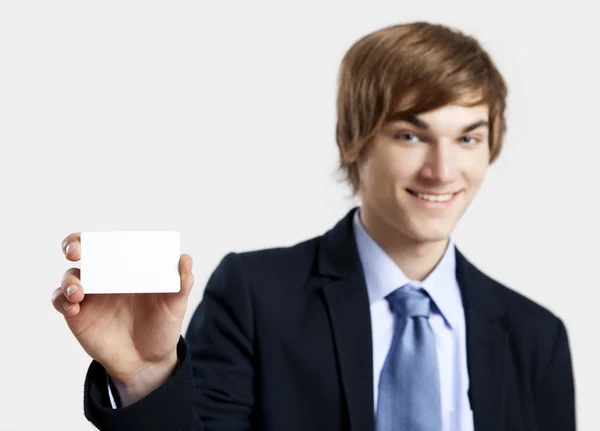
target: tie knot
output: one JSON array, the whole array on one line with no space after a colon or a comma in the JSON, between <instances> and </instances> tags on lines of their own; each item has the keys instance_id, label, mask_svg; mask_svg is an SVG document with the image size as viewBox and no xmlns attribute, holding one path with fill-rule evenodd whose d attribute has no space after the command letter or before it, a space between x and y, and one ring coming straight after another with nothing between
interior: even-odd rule
<instances>
[{"instance_id":1,"label":"tie knot","mask_svg":"<svg viewBox=\"0 0 600 431\"><path fill-rule=\"evenodd\" d=\"M406 317L415 317L420 316L425 317L429 317L430 311L430 298L423 289L416 289L411 286L407 286L397 289L386 297L390 304L392 310L396 315Z\"/></svg>"}]
</instances>

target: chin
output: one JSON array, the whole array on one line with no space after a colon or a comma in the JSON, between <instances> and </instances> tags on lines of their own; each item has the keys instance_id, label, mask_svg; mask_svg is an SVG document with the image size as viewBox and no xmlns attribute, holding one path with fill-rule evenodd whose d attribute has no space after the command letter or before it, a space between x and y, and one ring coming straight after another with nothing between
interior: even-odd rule
<instances>
[{"instance_id":1,"label":"chin","mask_svg":"<svg viewBox=\"0 0 600 431\"><path fill-rule=\"evenodd\" d=\"M422 243L436 243L448 240L450 235L428 234L418 234L413 236L413 237L417 242Z\"/></svg>"},{"instance_id":2,"label":"chin","mask_svg":"<svg viewBox=\"0 0 600 431\"><path fill-rule=\"evenodd\" d=\"M451 234L451 229L445 228L426 227L422 228L415 227L409 232L409 236L413 238L415 241L423 243L431 243L444 241L448 240Z\"/></svg>"}]
</instances>

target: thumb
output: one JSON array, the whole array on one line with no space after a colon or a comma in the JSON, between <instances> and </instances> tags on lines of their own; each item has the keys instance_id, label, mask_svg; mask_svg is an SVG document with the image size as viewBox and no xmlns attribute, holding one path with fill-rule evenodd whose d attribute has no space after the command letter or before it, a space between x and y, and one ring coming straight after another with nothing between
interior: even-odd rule
<instances>
[{"instance_id":1,"label":"thumb","mask_svg":"<svg viewBox=\"0 0 600 431\"><path fill-rule=\"evenodd\" d=\"M193 260L190 256L186 254L182 254L180 258L179 268L181 283L181 287L179 295L183 296L187 298L194 284L194 277L192 273Z\"/></svg>"}]
</instances>

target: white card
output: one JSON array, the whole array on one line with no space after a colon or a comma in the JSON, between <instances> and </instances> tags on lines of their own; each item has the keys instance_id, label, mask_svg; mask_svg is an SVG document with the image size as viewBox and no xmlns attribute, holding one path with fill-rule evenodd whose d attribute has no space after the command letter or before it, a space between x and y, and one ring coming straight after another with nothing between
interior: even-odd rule
<instances>
[{"instance_id":1,"label":"white card","mask_svg":"<svg viewBox=\"0 0 600 431\"><path fill-rule=\"evenodd\" d=\"M81 281L85 294L132 293L156 293L179 292L180 288L179 262L180 258L180 232L164 231L109 231L105 232L81 232Z\"/></svg>"}]
</instances>

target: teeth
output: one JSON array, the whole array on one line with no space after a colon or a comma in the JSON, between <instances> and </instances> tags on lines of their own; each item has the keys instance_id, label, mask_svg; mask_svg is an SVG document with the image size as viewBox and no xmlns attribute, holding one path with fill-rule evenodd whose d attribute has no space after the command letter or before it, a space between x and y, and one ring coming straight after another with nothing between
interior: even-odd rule
<instances>
[{"instance_id":1,"label":"teeth","mask_svg":"<svg viewBox=\"0 0 600 431\"><path fill-rule=\"evenodd\" d=\"M419 193L415 193L417 197L428 201L439 202L445 202L451 200L454 194L453 193L441 195L434 195Z\"/></svg>"}]
</instances>

